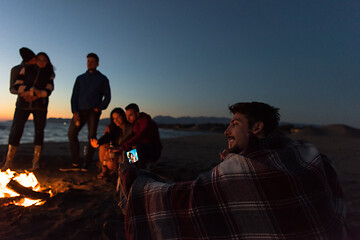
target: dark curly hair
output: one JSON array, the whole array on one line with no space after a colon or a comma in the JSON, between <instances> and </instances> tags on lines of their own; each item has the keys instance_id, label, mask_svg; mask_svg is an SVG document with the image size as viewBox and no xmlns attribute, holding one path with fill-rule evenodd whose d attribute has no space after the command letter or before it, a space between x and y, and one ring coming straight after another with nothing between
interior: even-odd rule
<instances>
[{"instance_id":1,"label":"dark curly hair","mask_svg":"<svg viewBox=\"0 0 360 240\"><path fill-rule=\"evenodd\" d=\"M279 124L280 119L279 108L276 108L264 103L260 102L240 102L234 104L229 107L230 112L234 114L239 113L244 114L248 120L250 129L256 122L261 121L264 125L264 134L267 135L277 129Z\"/></svg>"}]
</instances>

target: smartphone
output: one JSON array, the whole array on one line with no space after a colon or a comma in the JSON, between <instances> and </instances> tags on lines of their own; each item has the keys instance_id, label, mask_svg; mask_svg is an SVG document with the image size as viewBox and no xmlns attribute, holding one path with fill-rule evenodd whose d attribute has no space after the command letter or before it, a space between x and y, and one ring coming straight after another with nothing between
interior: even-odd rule
<instances>
[{"instance_id":1,"label":"smartphone","mask_svg":"<svg viewBox=\"0 0 360 240\"><path fill-rule=\"evenodd\" d=\"M138 161L139 160L138 155L137 149L132 149L134 150L131 150L127 152L126 151L126 156L130 164L132 164Z\"/></svg>"}]
</instances>

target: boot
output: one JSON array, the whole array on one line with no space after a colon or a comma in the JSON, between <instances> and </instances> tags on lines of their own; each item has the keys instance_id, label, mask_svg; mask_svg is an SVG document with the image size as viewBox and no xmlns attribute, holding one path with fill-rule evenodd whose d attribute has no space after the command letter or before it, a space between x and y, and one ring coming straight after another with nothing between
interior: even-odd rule
<instances>
[{"instance_id":1,"label":"boot","mask_svg":"<svg viewBox=\"0 0 360 240\"><path fill-rule=\"evenodd\" d=\"M31 170L33 171L39 168L39 161L42 148L42 146L40 145L35 145L34 150L34 154L32 164L32 168Z\"/></svg>"},{"instance_id":2,"label":"boot","mask_svg":"<svg viewBox=\"0 0 360 240\"><path fill-rule=\"evenodd\" d=\"M11 168L12 162L18 149L18 146L10 145L9 145L7 154L6 161L4 165L1 170L4 171L5 171L10 168Z\"/></svg>"}]
</instances>

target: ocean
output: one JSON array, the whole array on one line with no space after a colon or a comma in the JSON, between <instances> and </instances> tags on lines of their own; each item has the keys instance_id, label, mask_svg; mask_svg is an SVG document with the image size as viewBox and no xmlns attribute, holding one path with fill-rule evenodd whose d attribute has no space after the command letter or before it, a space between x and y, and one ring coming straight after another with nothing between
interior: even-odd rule
<instances>
[{"instance_id":1,"label":"ocean","mask_svg":"<svg viewBox=\"0 0 360 240\"><path fill-rule=\"evenodd\" d=\"M48 122L45 128L45 142L68 142L67 132L69 126L67 122L60 123ZM161 129L160 127L159 131L161 139L173 138L177 137L198 135L205 134L200 132L177 131L169 129ZM20 143L32 143L34 139L34 128L33 121L28 120L25 125L24 131ZM12 121L7 121L5 122L0 122L0 144L7 145ZM79 134L79 141L87 141L87 125L85 125ZM100 123L98 127L97 136L99 139L103 134L106 124Z\"/></svg>"}]
</instances>

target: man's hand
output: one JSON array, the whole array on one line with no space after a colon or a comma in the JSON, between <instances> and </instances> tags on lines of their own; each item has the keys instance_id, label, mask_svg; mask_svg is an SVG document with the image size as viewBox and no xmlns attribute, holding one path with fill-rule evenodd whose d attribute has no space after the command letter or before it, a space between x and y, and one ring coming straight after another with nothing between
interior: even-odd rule
<instances>
[{"instance_id":1,"label":"man's hand","mask_svg":"<svg viewBox=\"0 0 360 240\"><path fill-rule=\"evenodd\" d=\"M230 152L229 149L224 149L220 154L219 152L220 159L223 160L227 157Z\"/></svg>"}]
</instances>

